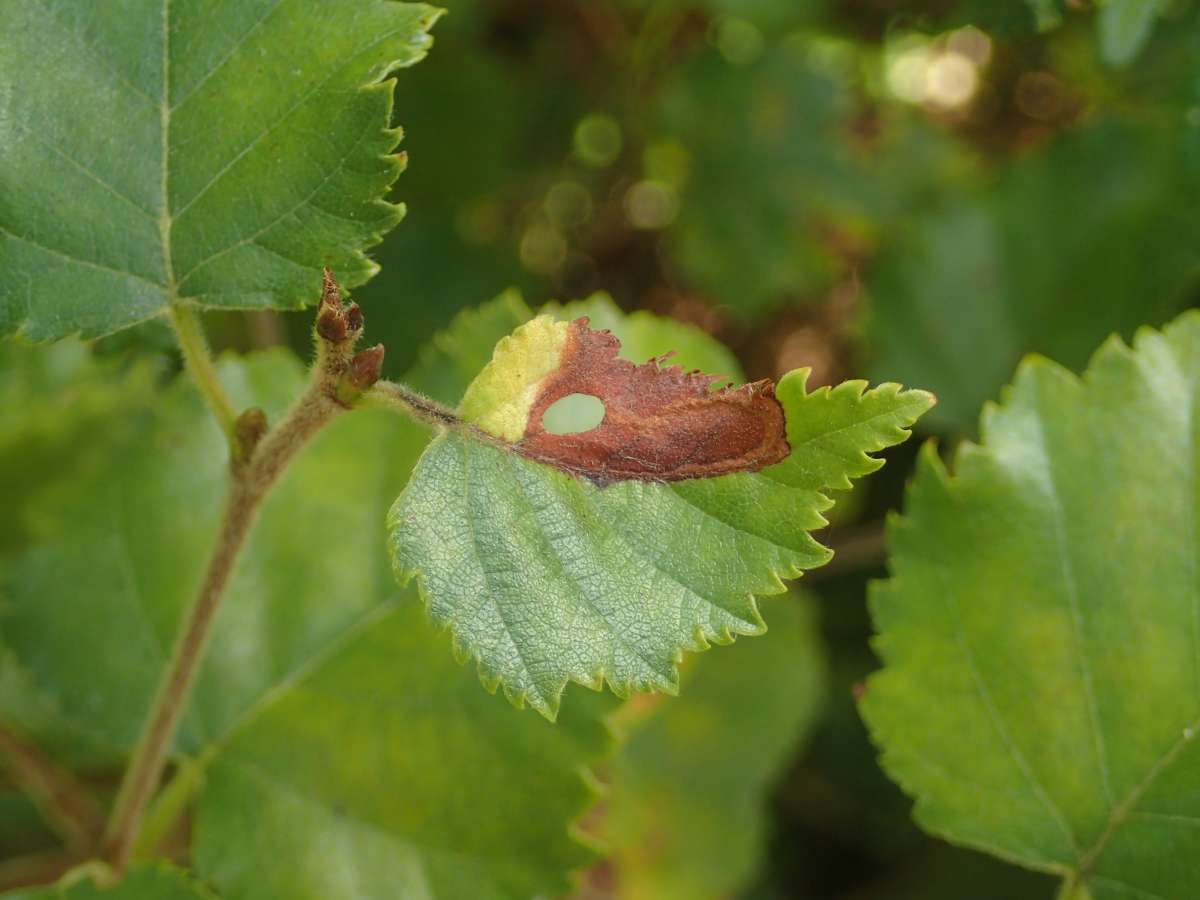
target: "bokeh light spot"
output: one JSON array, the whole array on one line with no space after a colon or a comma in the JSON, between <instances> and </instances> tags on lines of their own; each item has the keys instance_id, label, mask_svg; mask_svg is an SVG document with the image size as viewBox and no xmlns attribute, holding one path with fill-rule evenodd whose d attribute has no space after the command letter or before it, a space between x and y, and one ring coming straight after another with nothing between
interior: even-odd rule
<instances>
[{"instance_id":1,"label":"bokeh light spot","mask_svg":"<svg viewBox=\"0 0 1200 900\"><path fill-rule=\"evenodd\" d=\"M539 274L552 274L560 269L567 256L567 243L563 235L555 228L546 224L538 223L529 227L522 236L519 247L519 253L522 264L529 270Z\"/></svg>"},{"instance_id":2,"label":"bokeh light spot","mask_svg":"<svg viewBox=\"0 0 1200 900\"><path fill-rule=\"evenodd\" d=\"M624 200L626 214L633 227L649 230L665 228L674 221L678 212L678 198L676 192L670 185L663 182L651 180L644 180L636 183L627 191Z\"/></svg>"},{"instance_id":3,"label":"bokeh light spot","mask_svg":"<svg viewBox=\"0 0 1200 900\"><path fill-rule=\"evenodd\" d=\"M579 159L589 166L596 168L608 167L619 157L623 143L622 130L614 118L603 114L592 114L583 118L577 125L574 132L574 150Z\"/></svg>"},{"instance_id":4,"label":"bokeh light spot","mask_svg":"<svg viewBox=\"0 0 1200 900\"><path fill-rule=\"evenodd\" d=\"M978 72L975 63L967 57L957 52L949 51L938 55L931 60L925 74L925 97L931 103L940 107L951 109L963 106L971 100L978 87Z\"/></svg>"},{"instance_id":5,"label":"bokeh light spot","mask_svg":"<svg viewBox=\"0 0 1200 900\"><path fill-rule=\"evenodd\" d=\"M715 43L718 50L727 61L734 65L746 65L753 62L761 56L764 48L764 40L761 31L749 21L734 17L727 17L718 21L715 30Z\"/></svg>"},{"instance_id":6,"label":"bokeh light spot","mask_svg":"<svg viewBox=\"0 0 1200 900\"><path fill-rule=\"evenodd\" d=\"M592 197L588 190L578 182L569 180L556 183L548 191L542 205L547 217L554 226L561 229L576 227L583 224L591 217L593 206Z\"/></svg>"}]
</instances>

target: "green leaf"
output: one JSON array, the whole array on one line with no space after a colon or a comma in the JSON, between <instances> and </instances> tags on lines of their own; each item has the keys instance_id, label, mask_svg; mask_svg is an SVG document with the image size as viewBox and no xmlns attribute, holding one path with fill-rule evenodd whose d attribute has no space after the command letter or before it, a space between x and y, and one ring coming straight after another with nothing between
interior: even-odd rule
<instances>
[{"instance_id":1,"label":"green leaf","mask_svg":"<svg viewBox=\"0 0 1200 900\"><path fill-rule=\"evenodd\" d=\"M454 314L493 294L498 286L538 284L538 296L550 288L522 267L517 250L523 220L507 204L527 204L534 189L546 190L545 166L561 167L567 137L583 101L572 78L545 78L545 68L518 65L505 47L486 38L507 13L490 0L437 0L448 12L437 25L437 50L396 84L395 103L405 128L404 144L417 168L402 184L409 211L403 228L395 229L372 254L382 267L379 274L355 293L355 298L370 315L370 340L382 341L397 372L409 368L434 332L448 327Z\"/></svg>"},{"instance_id":2,"label":"green leaf","mask_svg":"<svg viewBox=\"0 0 1200 900\"><path fill-rule=\"evenodd\" d=\"M737 644L724 653L696 656L682 674L685 682L681 697L659 703L645 719L631 726L631 735L610 766L611 790L606 802L604 829L619 897L692 900L737 895L756 870L766 841L766 802L772 785L816 721L824 699L826 674L819 632L808 599L798 595L771 605L770 629L761 641Z\"/></svg>"},{"instance_id":3,"label":"green leaf","mask_svg":"<svg viewBox=\"0 0 1200 900\"><path fill-rule=\"evenodd\" d=\"M417 363L406 375L405 382L442 403L456 407L474 379L490 360L496 343L534 316L517 290L509 290L485 304L460 312L445 330L436 334L422 350ZM550 302L537 311L565 322L588 316L592 328L610 330L621 343L620 356L636 363L671 353L671 362L684 368L723 373L735 378L742 377L741 367L731 352L704 332L694 326L639 310L627 314L621 311L607 294L598 293L586 299L562 303Z\"/></svg>"},{"instance_id":4,"label":"green leaf","mask_svg":"<svg viewBox=\"0 0 1200 900\"><path fill-rule=\"evenodd\" d=\"M1044 32L1054 29L1062 23L1063 15L1062 0L1026 0L1026 4L1034 14L1037 29Z\"/></svg>"},{"instance_id":5,"label":"green leaf","mask_svg":"<svg viewBox=\"0 0 1200 900\"><path fill-rule=\"evenodd\" d=\"M1128 337L1139 324L1161 324L1185 306L1200 279L1200 231L1189 211L1200 194L1200 180L1187 172L1177 131L1131 128L1110 122L1076 132L1014 165L986 192L971 192L932 208L907 225L874 265L868 284L871 304L867 327L873 358L870 371L929 387L940 399L928 423L950 431L971 429L982 403L993 398L1023 354L1033 350L1081 367L1095 346L1115 330Z\"/></svg>"},{"instance_id":6,"label":"green leaf","mask_svg":"<svg viewBox=\"0 0 1200 900\"><path fill-rule=\"evenodd\" d=\"M1200 754L1194 739L1200 727L1200 606L1196 602L1197 439L1196 398L1200 388L1200 316L1190 312L1162 332L1140 331L1132 351L1115 339L1100 348L1082 379L1043 359L1024 362L1002 406L984 413L982 445L963 445L950 476L931 447L924 454L902 518L892 522L893 579L875 587L872 602L884 670L871 678L862 711L883 751L884 768L916 799L915 817L928 831L1036 869L1061 874L1093 900L1200 896L1200 871L1191 863L1200 851Z\"/></svg>"},{"instance_id":7,"label":"green leaf","mask_svg":"<svg viewBox=\"0 0 1200 900\"><path fill-rule=\"evenodd\" d=\"M398 222L404 210L380 199L403 168L403 158L390 155L401 133L390 127L391 82L382 80L394 68L415 63L425 53L436 12L430 7L379 0L311 3L300 0L254 0L214 8L198 0L131 0L118 11L104 4L15 0L0 7L0 31L6 35L5 53L0 56L0 186L0 335L20 330L35 339L104 334L161 314L173 303L186 300L208 306L247 308L304 306L318 298L322 265L332 266L347 287L364 282L375 269L362 252Z\"/></svg>"},{"instance_id":8,"label":"green leaf","mask_svg":"<svg viewBox=\"0 0 1200 900\"><path fill-rule=\"evenodd\" d=\"M1167 0L1108 0L1098 11L1097 25L1099 34L1101 54L1106 62L1114 66L1124 66L1133 61L1147 42L1156 19L1168 6Z\"/></svg>"},{"instance_id":9,"label":"green leaf","mask_svg":"<svg viewBox=\"0 0 1200 900\"><path fill-rule=\"evenodd\" d=\"M843 489L883 463L867 455L904 440L907 428L933 403L930 395L887 384L868 392L863 381L807 393L803 370L782 379L776 392L786 414L791 457L764 471L668 483L626 480L603 488L456 429L434 438L389 516L394 565L402 584L416 576L435 623L450 627L460 650L476 658L484 684L553 718L568 680L598 688L606 681L622 697L634 689L676 691L680 653L763 631L754 596L782 592L783 581L826 561L828 553L807 533L825 524L820 512L831 505L825 491ZM514 365L520 356L540 353L528 343L535 332L521 331L500 343L495 366L510 366L507 375L490 368L468 390L493 392L480 411L509 403L502 393L507 384L528 397L527 373ZM553 341L559 332L537 325Z\"/></svg>"},{"instance_id":10,"label":"green leaf","mask_svg":"<svg viewBox=\"0 0 1200 900\"><path fill-rule=\"evenodd\" d=\"M499 340L533 316L517 290L509 290L487 303L461 311L446 329L436 334L421 350L417 363L405 378L406 383L447 405L457 405L470 384L491 358L492 349Z\"/></svg>"},{"instance_id":11,"label":"green leaf","mask_svg":"<svg viewBox=\"0 0 1200 900\"><path fill-rule=\"evenodd\" d=\"M196 808L195 857L198 874L232 900L464 895L466 878L477 897L523 897L564 891L567 870L593 859L568 831L592 798L587 766L609 749L602 698L588 697L558 729L479 691L477 681L422 624L424 613L395 588L381 534L386 503L401 489L427 437L422 429L389 412L362 410L336 420L294 461L267 502L233 577L175 749L176 760L190 759L203 777ZM180 616L192 599L213 538L227 476L223 438L191 384L181 379L108 448L103 461L46 505L47 538L17 558L4 574L2 633L15 665L0 667L0 715L61 757L95 766L116 766L136 740ZM273 421L303 386L303 371L289 354L271 352L221 363L221 376L240 407L262 406Z\"/></svg>"},{"instance_id":12,"label":"green leaf","mask_svg":"<svg viewBox=\"0 0 1200 900\"><path fill-rule=\"evenodd\" d=\"M189 381L181 379L122 437L105 449L105 460L40 510L48 538L13 562L3 587L7 600L0 628L35 683L54 695L67 719L88 726L95 740L118 755L135 741L182 612L191 603L214 539L226 480L224 439ZM267 690L290 677L312 655L376 606L387 575L382 560L371 554L347 570L336 556L313 552L321 534L370 535L384 515L384 503L369 498L375 488L400 488L423 437L419 430L379 411L349 417L322 433L292 467L269 500L234 578L180 734L180 746L192 752L223 733ZM222 377L239 407L262 406L274 422L301 389L304 372L290 353L271 352L221 366ZM84 645L106 659L100 677L95 660L78 652ZM320 520L321 531L298 532L296 524Z\"/></svg>"},{"instance_id":13,"label":"green leaf","mask_svg":"<svg viewBox=\"0 0 1200 900\"><path fill-rule=\"evenodd\" d=\"M41 531L35 500L95 461L95 441L90 439L100 428L119 428L124 413L148 402L155 376L154 365L147 360L126 368L109 360L96 360L83 343L68 340L50 347L32 346L19 341L0 341L0 496L5 497L5 514L0 520L0 553L9 552Z\"/></svg>"},{"instance_id":14,"label":"green leaf","mask_svg":"<svg viewBox=\"0 0 1200 900\"><path fill-rule=\"evenodd\" d=\"M521 898L560 894L569 887L565 873L593 861L596 854L569 837L567 828L594 800L594 791L579 772L606 750L611 740L601 720L605 707L594 694L556 724L522 714L479 690L475 675L453 660L447 639L434 635L414 597L384 609L281 696L269 699L246 727L237 730L209 770L196 817L196 867L229 897L247 900L408 897Z\"/></svg>"},{"instance_id":15,"label":"green leaf","mask_svg":"<svg viewBox=\"0 0 1200 900\"><path fill-rule=\"evenodd\" d=\"M58 886L5 894L6 900L216 900L216 895L173 866L163 863L134 865L118 884L109 888L101 888L85 878L68 877Z\"/></svg>"}]
</instances>

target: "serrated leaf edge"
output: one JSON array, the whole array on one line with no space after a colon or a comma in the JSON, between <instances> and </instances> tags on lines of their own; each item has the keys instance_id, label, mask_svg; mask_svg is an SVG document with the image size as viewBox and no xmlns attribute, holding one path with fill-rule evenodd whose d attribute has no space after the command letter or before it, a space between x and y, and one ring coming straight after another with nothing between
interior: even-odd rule
<instances>
[{"instance_id":1,"label":"serrated leaf edge","mask_svg":"<svg viewBox=\"0 0 1200 900\"><path fill-rule=\"evenodd\" d=\"M919 452L917 471L907 489L909 497L929 489L931 483L948 496L961 489L964 468L971 457L991 455L989 440L997 421L1009 410L1021 388L1045 376L1065 380L1082 393L1094 389L1096 373L1108 360L1119 356L1131 362L1152 342L1167 340L1186 329L1200 329L1200 310L1188 310L1159 330L1149 325L1138 328L1129 344L1114 332L1097 347L1080 375L1041 354L1029 353L1021 359L1011 382L1002 389L999 402L987 402L980 414L980 441L964 441L956 447L949 464L942 459L934 439L927 441ZM1160 775L1166 771L1183 750L1200 736L1200 717L1184 726L1181 736L1162 754L1143 780L1110 809L1109 817L1096 841L1090 847L1078 847L1069 823L1062 823L1079 854L1073 867L1054 860L1039 864L1033 858L1047 856L1037 848L1027 848L1028 858L1018 858L1012 851L995 846L987 841L953 834L925 820L924 812L932 802L894 763L898 755L881 737L888 730L863 717L879 752L880 765L914 801L914 818L928 831L952 843L979 849L1016 865L1061 876L1069 887L1085 886L1091 870L1102 855L1112 837ZM899 592L904 580L889 555L889 577L872 582L869 589L869 605L873 621L880 621L877 608L887 595ZM885 674L892 663L893 653L886 634L878 631L870 642L883 665L866 679L868 697L871 683ZM895 511L888 515L887 529L889 549L901 538L914 534L915 525L908 516Z\"/></svg>"},{"instance_id":2,"label":"serrated leaf edge","mask_svg":"<svg viewBox=\"0 0 1200 900\"><path fill-rule=\"evenodd\" d=\"M801 577L805 569L797 565L788 565L768 571L767 576L772 582L768 588L747 595L755 621L742 630L725 625L720 631L710 631L698 624L692 631L690 644L681 644L667 659L669 670L660 682L632 679L616 682L603 665L585 674L567 674L549 697L533 687L517 689L505 682L502 676L491 671L483 657L463 644L451 616L437 616L421 569L417 566L405 567L399 564L394 553L389 553L397 580L404 587L416 578L418 594L430 620L441 633L449 630L454 656L462 664L474 658L480 683L491 694L502 688L505 697L520 710L527 703L552 722L556 719L562 696L568 684L575 683L594 691L602 691L606 683L618 698L627 699L633 692L677 694L679 689L679 666L686 652L703 652L715 645L730 645L740 635L755 636L766 632L766 626L758 606L758 598L779 595L788 590L785 581ZM882 392L882 398L896 398L911 393L913 402L844 427L860 426L887 415L909 420L906 426L893 425L890 433L896 438L891 444L879 436L868 449L860 451L855 461L860 468L842 478L846 489L852 486L852 478L864 476L881 468L885 461L869 455L906 439L911 433L911 426L937 399L931 394L922 390L905 389L897 383L885 382L871 389L865 380L848 381L836 386L824 386L809 393L805 388L810 369L798 369L783 377L796 376L804 393L802 400L852 391L858 406L871 394ZM784 486L816 495L820 505L814 510L820 523L807 533L818 530L828 522L821 514L836 502L825 492L845 488L835 485L814 492L780 482ZM406 486L389 511L387 518L389 535L400 528L397 511L410 486ZM444 436L444 432L426 446L422 460ZM464 429L467 441L478 437L469 429ZM825 563L833 554L813 538L814 543L828 554ZM771 477L769 468L755 474ZM530 465L543 465L531 460L525 460ZM421 467L419 459L414 473ZM494 446L500 442L487 441Z\"/></svg>"}]
</instances>

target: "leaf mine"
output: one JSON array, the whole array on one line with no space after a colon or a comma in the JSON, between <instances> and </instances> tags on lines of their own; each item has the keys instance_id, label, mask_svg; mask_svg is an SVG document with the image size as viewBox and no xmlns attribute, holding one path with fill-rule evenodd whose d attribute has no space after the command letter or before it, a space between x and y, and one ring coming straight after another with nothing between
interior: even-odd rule
<instances>
[{"instance_id":1,"label":"leaf mine","mask_svg":"<svg viewBox=\"0 0 1200 900\"><path fill-rule=\"evenodd\" d=\"M724 378L662 364L670 354L639 365L619 357L620 341L609 332L589 329L587 316L568 323L552 323L537 318L498 346L495 357L479 380L508 388L519 383L518 403L509 407L507 418L498 424L493 411L505 405L490 391L463 401L469 417L472 404L486 410L477 420L480 428L508 441L518 454L603 485L623 480L674 481L756 471L783 460L789 455L784 413L770 380L713 389ZM574 433L556 433L546 428L543 416L557 401L574 394L594 395L604 403L604 417L595 428ZM540 365L535 369L529 363L535 357Z\"/></svg>"}]
</instances>

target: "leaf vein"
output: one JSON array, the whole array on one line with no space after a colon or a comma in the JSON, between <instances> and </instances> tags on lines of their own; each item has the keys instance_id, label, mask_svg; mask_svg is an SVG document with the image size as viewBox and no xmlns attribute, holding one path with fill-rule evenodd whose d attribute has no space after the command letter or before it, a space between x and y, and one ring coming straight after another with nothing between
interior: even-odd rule
<instances>
[{"instance_id":1,"label":"leaf vein","mask_svg":"<svg viewBox=\"0 0 1200 900\"><path fill-rule=\"evenodd\" d=\"M546 698L541 695L541 690L536 684L519 642L515 638L512 627L505 614L503 604L492 598L492 583L491 574L485 564L479 547L478 536L475 526L471 501L471 478L470 441L459 441L462 451L463 491L465 519L471 539L471 547L484 582L485 591L503 626L509 641L525 674L527 683L536 691L544 703Z\"/></svg>"},{"instance_id":2,"label":"leaf vein","mask_svg":"<svg viewBox=\"0 0 1200 900\"><path fill-rule=\"evenodd\" d=\"M48 140L37 134L26 125L17 125L27 135L71 165L115 197L123 201L137 212L152 221L156 220L155 215L143 208L131 198L106 181L93 170Z\"/></svg>"},{"instance_id":3,"label":"leaf vein","mask_svg":"<svg viewBox=\"0 0 1200 900\"><path fill-rule=\"evenodd\" d=\"M366 136L365 131L363 136L347 150L336 166L328 172L304 199L280 213L271 221L252 234L212 253L191 267L179 280L180 288L197 271L215 260L241 247L251 243L291 263L302 265L259 242L258 239L288 217L293 215L302 208L310 204L313 198L325 188L331 180L343 171L348 160L363 144ZM376 127L373 121L369 126L372 131ZM341 217L336 217L348 222L354 221Z\"/></svg>"},{"instance_id":4,"label":"leaf vein","mask_svg":"<svg viewBox=\"0 0 1200 900\"><path fill-rule=\"evenodd\" d=\"M499 455L505 460L513 474L513 478L519 488L521 500L532 515L537 525L537 533L546 547L550 550L558 564L559 569L575 587L578 595L588 609L603 622L617 642L629 650L652 670L661 675L660 665L640 648L630 643L620 628L611 621L606 613L597 605L589 594L580 577L570 568L555 542L550 538L542 524L542 509L536 506L529 497L516 463L510 454L504 453ZM680 587L689 590L681 584L674 582ZM581 529L586 533L588 528Z\"/></svg>"},{"instance_id":5,"label":"leaf vein","mask_svg":"<svg viewBox=\"0 0 1200 900\"><path fill-rule=\"evenodd\" d=\"M403 29L397 28L385 32L380 36L363 47L346 61L345 65L335 69L323 79L312 86L284 111L279 117L260 132L240 151L236 154L212 176L208 182L199 189L175 215L176 220L180 218L192 207L242 159L248 154L265 138L286 123L287 119L340 74L343 68L353 62L396 35L402 33Z\"/></svg>"},{"instance_id":6,"label":"leaf vein","mask_svg":"<svg viewBox=\"0 0 1200 900\"><path fill-rule=\"evenodd\" d=\"M229 61L249 38L282 4L285 0L276 0L265 11L235 42L231 47L197 82L184 96L179 98L169 106L169 112L173 112L181 107L187 100L198 92L209 79Z\"/></svg>"},{"instance_id":7,"label":"leaf vein","mask_svg":"<svg viewBox=\"0 0 1200 900\"><path fill-rule=\"evenodd\" d=\"M1025 756L1012 738L979 668L962 620L959 598L943 572L943 568L939 565L938 570L943 589L942 593L948 599L956 642L964 656L972 682L990 720L1005 748L1035 796L1042 804L1065 837L1074 855L1078 858L1080 854L1079 844L1066 817L1038 780Z\"/></svg>"},{"instance_id":8,"label":"leaf vein","mask_svg":"<svg viewBox=\"0 0 1200 900\"><path fill-rule=\"evenodd\" d=\"M0 233L22 242L74 264L126 277L142 282L165 292L168 285L153 280L145 276L126 270L110 266L90 260L83 259L44 244L26 236L18 234L0 226Z\"/></svg>"},{"instance_id":9,"label":"leaf vein","mask_svg":"<svg viewBox=\"0 0 1200 900\"><path fill-rule=\"evenodd\" d=\"M1083 682L1092 741L1106 801L1111 810L1114 800L1108 763L1106 743L1100 721L1098 702L1085 641L1083 616L1074 564L1070 554L1065 513L1053 463L1050 458L1042 418L1038 417L1036 435L1039 465L1044 471L1045 495L1050 505L1054 530L1056 555L1064 586L1073 635L1072 645Z\"/></svg>"}]
</instances>

